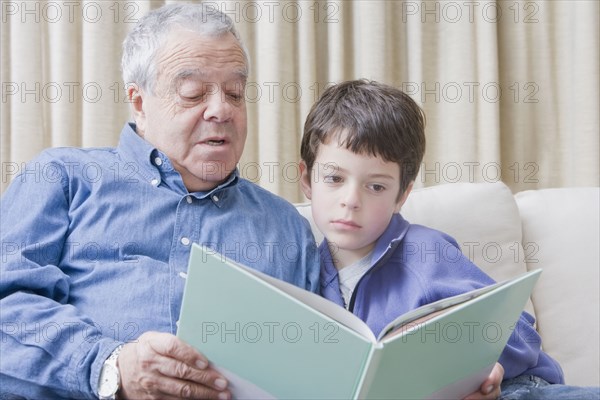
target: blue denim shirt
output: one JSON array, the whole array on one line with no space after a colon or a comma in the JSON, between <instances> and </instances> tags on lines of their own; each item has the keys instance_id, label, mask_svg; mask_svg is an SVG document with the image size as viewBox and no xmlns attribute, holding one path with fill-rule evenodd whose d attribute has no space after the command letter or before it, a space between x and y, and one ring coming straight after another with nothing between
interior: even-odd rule
<instances>
[{"instance_id":1,"label":"blue denim shirt","mask_svg":"<svg viewBox=\"0 0 600 400\"><path fill-rule=\"evenodd\" d=\"M0 391L30 398L95 397L100 369L105 359L119 343L134 340L145 331L176 332L191 242L207 245L237 261L311 291L317 291L319 270L317 250L308 224L288 202L239 177L237 171L224 183L208 192L189 193L167 157L135 133L135 125L125 125L117 148L59 148L46 150L17 175L1 199L1 234L2 254L0 289L1 328Z\"/></svg>"}]
</instances>

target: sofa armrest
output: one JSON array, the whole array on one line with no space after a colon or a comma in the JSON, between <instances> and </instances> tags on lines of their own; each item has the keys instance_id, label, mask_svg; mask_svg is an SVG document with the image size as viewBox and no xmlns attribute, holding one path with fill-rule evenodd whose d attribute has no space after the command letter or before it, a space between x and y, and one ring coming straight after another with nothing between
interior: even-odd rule
<instances>
[{"instance_id":1,"label":"sofa armrest","mask_svg":"<svg viewBox=\"0 0 600 400\"><path fill-rule=\"evenodd\" d=\"M515 197L522 218L523 241L528 269L542 268L543 272L533 292L532 298L537 316L537 328L543 339L544 350L559 361L564 371L567 384L600 386L600 224L599 211L600 207L599 188L562 188L534 190L517 193Z\"/></svg>"}]
</instances>

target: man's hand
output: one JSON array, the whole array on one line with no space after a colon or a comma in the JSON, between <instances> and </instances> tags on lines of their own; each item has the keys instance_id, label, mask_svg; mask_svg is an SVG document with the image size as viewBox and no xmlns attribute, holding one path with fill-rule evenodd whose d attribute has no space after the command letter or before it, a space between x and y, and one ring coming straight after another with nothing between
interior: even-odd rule
<instances>
[{"instance_id":1,"label":"man's hand","mask_svg":"<svg viewBox=\"0 0 600 400\"><path fill-rule=\"evenodd\" d=\"M466 397L465 400L491 400L496 399L500 396L501 392L501 383L503 379L504 374L504 370L501 364L496 363L488 378L486 379L480 387L479 391L473 393Z\"/></svg>"},{"instance_id":2,"label":"man's hand","mask_svg":"<svg viewBox=\"0 0 600 400\"><path fill-rule=\"evenodd\" d=\"M165 333L151 332L146 332L139 337L137 341L124 345L118 358L118 364L121 380L121 386L117 398L122 399L179 399L183 398L198 399L231 399L231 393L226 390L227 382L219 373L209 367L209 363L207 359L193 348L173 335Z\"/></svg>"}]
</instances>

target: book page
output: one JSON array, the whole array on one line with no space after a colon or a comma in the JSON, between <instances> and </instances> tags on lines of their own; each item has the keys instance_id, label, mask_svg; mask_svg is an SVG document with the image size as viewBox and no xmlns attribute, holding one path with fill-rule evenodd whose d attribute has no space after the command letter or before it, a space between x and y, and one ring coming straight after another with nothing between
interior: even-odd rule
<instances>
[{"instance_id":1,"label":"book page","mask_svg":"<svg viewBox=\"0 0 600 400\"><path fill-rule=\"evenodd\" d=\"M457 305L464 303L472 299L487 293L504 284L505 283L497 283L452 297L442 299L432 303L427 304L401 315L391 322L382 330L377 338L377 342L391 335L395 335L404 331L394 332L407 325L414 326L417 322L421 323L430 319L438 315L450 310Z\"/></svg>"},{"instance_id":2,"label":"book page","mask_svg":"<svg viewBox=\"0 0 600 400\"><path fill-rule=\"evenodd\" d=\"M461 399L474 392L479 390L480 387L491 372L495 364L495 361L493 364L489 365L458 381L441 389L434 393L428 396L428 400L444 400L456 398Z\"/></svg>"},{"instance_id":3,"label":"book page","mask_svg":"<svg viewBox=\"0 0 600 400\"><path fill-rule=\"evenodd\" d=\"M372 358L378 362L365 379L359 397L380 399L461 398L473 391L482 383L502 352L511 334L541 270L536 270L502 283L489 286L452 298L440 303L430 305L412 316L420 315L416 318L409 318L413 322L396 329L406 331L402 334L388 334L374 350L378 354ZM433 310L434 317L426 313ZM396 322L399 327L403 324Z\"/></svg>"},{"instance_id":4,"label":"book page","mask_svg":"<svg viewBox=\"0 0 600 400\"><path fill-rule=\"evenodd\" d=\"M206 254L194 243L191 254L177 333L178 337L200 351L210 360L212 365L227 372L227 378L231 380L233 393L240 398L264 398L268 395L280 399L353 399L358 383L370 356L373 343L358 333L341 324L270 283L276 281L269 279L265 280L226 259L214 254ZM317 295L291 287L285 288L311 298L318 298ZM325 304L330 301L319 299Z\"/></svg>"},{"instance_id":5,"label":"book page","mask_svg":"<svg viewBox=\"0 0 600 400\"><path fill-rule=\"evenodd\" d=\"M376 339L370 328L359 318L344 308L333 302L316 294L270 276L242 265L234 263L237 266L276 287L299 301L324 314L359 334L371 342L375 343Z\"/></svg>"},{"instance_id":6,"label":"book page","mask_svg":"<svg viewBox=\"0 0 600 400\"><path fill-rule=\"evenodd\" d=\"M228 388L235 400L276 400L276 397L257 386L251 382L242 378L236 374L222 367L212 366L216 370L226 378L228 382Z\"/></svg>"}]
</instances>

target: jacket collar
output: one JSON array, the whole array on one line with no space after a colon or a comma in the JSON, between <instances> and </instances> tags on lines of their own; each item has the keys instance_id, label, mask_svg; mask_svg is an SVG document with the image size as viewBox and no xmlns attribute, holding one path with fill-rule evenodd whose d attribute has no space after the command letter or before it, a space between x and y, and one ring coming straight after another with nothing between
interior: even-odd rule
<instances>
[{"instance_id":1,"label":"jacket collar","mask_svg":"<svg viewBox=\"0 0 600 400\"><path fill-rule=\"evenodd\" d=\"M386 229L376 242L373 252L371 267L372 268L381 260L389 256L405 236L411 224L403 218L400 214L394 214ZM335 281L337 286L337 280L338 272L334 265L331 253L326 239L325 238L319 247L319 251L321 264L321 274L320 279L322 292Z\"/></svg>"},{"instance_id":2,"label":"jacket collar","mask_svg":"<svg viewBox=\"0 0 600 400\"><path fill-rule=\"evenodd\" d=\"M410 223L403 218L400 214L394 214L387 228L377 241L374 248L371 266L375 265L395 249L399 242L401 242L409 228Z\"/></svg>"}]
</instances>

